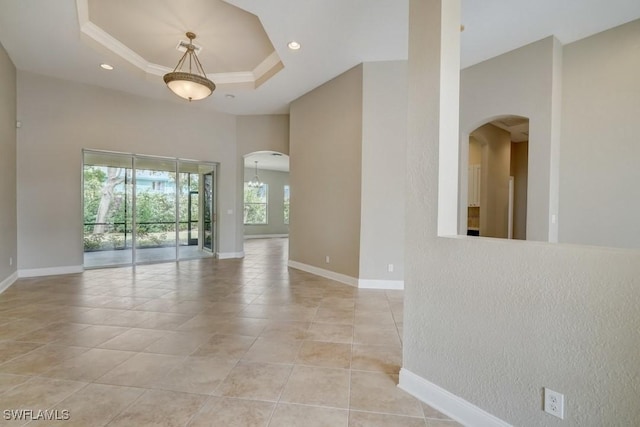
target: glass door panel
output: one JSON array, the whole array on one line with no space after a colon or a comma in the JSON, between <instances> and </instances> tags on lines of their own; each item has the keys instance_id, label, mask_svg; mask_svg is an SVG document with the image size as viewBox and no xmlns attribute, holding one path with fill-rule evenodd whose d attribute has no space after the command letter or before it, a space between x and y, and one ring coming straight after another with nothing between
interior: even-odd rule
<instances>
[{"instance_id":1,"label":"glass door panel","mask_svg":"<svg viewBox=\"0 0 640 427\"><path fill-rule=\"evenodd\" d=\"M141 263L167 261L176 259L177 244L176 213L176 161L152 158L135 157L135 252L134 263Z\"/></svg>"},{"instance_id":2,"label":"glass door panel","mask_svg":"<svg viewBox=\"0 0 640 427\"><path fill-rule=\"evenodd\" d=\"M201 252L199 244L199 188L200 176L198 172L198 164L193 162L180 161L178 166L179 170L179 249L179 259L186 259L201 257Z\"/></svg>"},{"instance_id":3,"label":"glass door panel","mask_svg":"<svg viewBox=\"0 0 640 427\"><path fill-rule=\"evenodd\" d=\"M203 191L203 247L209 251L214 252L215 230L214 181L214 172L213 170L204 174Z\"/></svg>"},{"instance_id":4,"label":"glass door panel","mask_svg":"<svg viewBox=\"0 0 640 427\"><path fill-rule=\"evenodd\" d=\"M132 263L132 174L133 166L131 157L116 154L87 152L83 152L83 224L84 266L88 268L121 265L127 265Z\"/></svg>"},{"instance_id":5,"label":"glass door panel","mask_svg":"<svg viewBox=\"0 0 640 427\"><path fill-rule=\"evenodd\" d=\"M180 233L179 246L179 259L191 259L212 256L212 232L206 228L211 226L210 221L211 211L207 210L206 187L211 174L215 167L214 164L198 162L179 161L179 219Z\"/></svg>"}]
</instances>

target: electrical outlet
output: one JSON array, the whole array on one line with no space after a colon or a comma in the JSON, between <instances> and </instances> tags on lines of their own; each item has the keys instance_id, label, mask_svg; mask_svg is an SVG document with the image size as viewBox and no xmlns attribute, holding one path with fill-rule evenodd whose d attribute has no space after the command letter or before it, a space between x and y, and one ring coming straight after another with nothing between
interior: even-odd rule
<instances>
[{"instance_id":1,"label":"electrical outlet","mask_svg":"<svg viewBox=\"0 0 640 427\"><path fill-rule=\"evenodd\" d=\"M544 392L544 411L548 413L561 419L564 419L564 395L549 389L545 387Z\"/></svg>"},{"instance_id":2,"label":"electrical outlet","mask_svg":"<svg viewBox=\"0 0 640 427\"><path fill-rule=\"evenodd\" d=\"M394 264L388 264L388 272L393 272L394 270Z\"/></svg>"},{"instance_id":3,"label":"electrical outlet","mask_svg":"<svg viewBox=\"0 0 640 427\"><path fill-rule=\"evenodd\" d=\"M330 262L330 257L327 255L325 258L325 261L328 265Z\"/></svg>"},{"instance_id":4,"label":"electrical outlet","mask_svg":"<svg viewBox=\"0 0 640 427\"><path fill-rule=\"evenodd\" d=\"M9 266L12 266L13 262L13 258L11 257L9 257Z\"/></svg>"}]
</instances>

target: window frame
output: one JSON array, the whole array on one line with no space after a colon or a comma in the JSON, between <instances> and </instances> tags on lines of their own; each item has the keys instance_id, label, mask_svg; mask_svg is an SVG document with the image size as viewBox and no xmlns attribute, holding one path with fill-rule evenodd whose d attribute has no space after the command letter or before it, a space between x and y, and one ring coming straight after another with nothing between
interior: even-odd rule
<instances>
[{"instance_id":1,"label":"window frame","mask_svg":"<svg viewBox=\"0 0 640 427\"><path fill-rule=\"evenodd\" d=\"M286 226L290 224L290 185L286 183L283 187L283 222Z\"/></svg>"},{"instance_id":2,"label":"window frame","mask_svg":"<svg viewBox=\"0 0 640 427\"><path fill-rule=\"evenodd\" d=\"M268 225L269 223L269 185L266 183L264 183L264 202L247 202L247 192L249 181L245 181L243 188L243 225L253 226ZM247 206L260 206L264 205L264 209L265 215L264 214L265 222L246 222L246 216Z\"/></svg>"}]
</instances>

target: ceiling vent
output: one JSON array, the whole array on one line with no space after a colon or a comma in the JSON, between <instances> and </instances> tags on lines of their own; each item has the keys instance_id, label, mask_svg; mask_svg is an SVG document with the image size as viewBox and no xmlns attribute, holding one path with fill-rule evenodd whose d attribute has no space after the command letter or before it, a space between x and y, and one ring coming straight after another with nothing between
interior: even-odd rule
<instances>
[{"instance_id":1,"label":"ceiling vent","mask_svg":"<svg viewBox=\"0 0 640 427\"><path fill-rule=\"evenodd\" d=\"M191 43L188 41L184 41L180 40L176 46L176 50L177 50L184 53L187 49L187 46ZM193 43L194 48L194 52L195 54L199 54L201 52L202 48L201 46L194 44Z\"/></svg>"}]
</instances>

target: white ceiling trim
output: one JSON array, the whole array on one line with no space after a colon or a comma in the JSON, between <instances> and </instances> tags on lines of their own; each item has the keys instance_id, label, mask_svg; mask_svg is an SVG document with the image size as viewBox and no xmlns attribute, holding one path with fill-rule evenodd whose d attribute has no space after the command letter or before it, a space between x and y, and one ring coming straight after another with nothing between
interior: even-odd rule
<instances>
[{"instance_id":1,"label":"white ceiling trim","mask_svg":"<svg viewBox=\"0 0 640 427\"><path fill-rule=\"evenodd\" d=\"M166 68L159 65L150 63L133 51L93 23L88 21L80 24L80 29L83 34L115 54L119 56L131 64L146 72L154 74L157 69L162 68Z\"/></svg>"},{"instance_id":2,"label":"white ceiling trim","mask_svg":"<svg viewBox=\"0 0 640 427\"><path fill-rule=\"evenodd\" d=\"M90 21L88 0L76 0L80 31L85 36L107 50L123 59L144 72L156 76L162 76L173 71L175 69L150 62L112 36L97 25ZM251 85L246 87L256 88L257 82L281 64L281 59L275 50L251 71L245 71L225 73L210 73L206 76L218 86L229 85ZM180 59L176 55L176 62Z\"/></svg>"}]
</instances>

